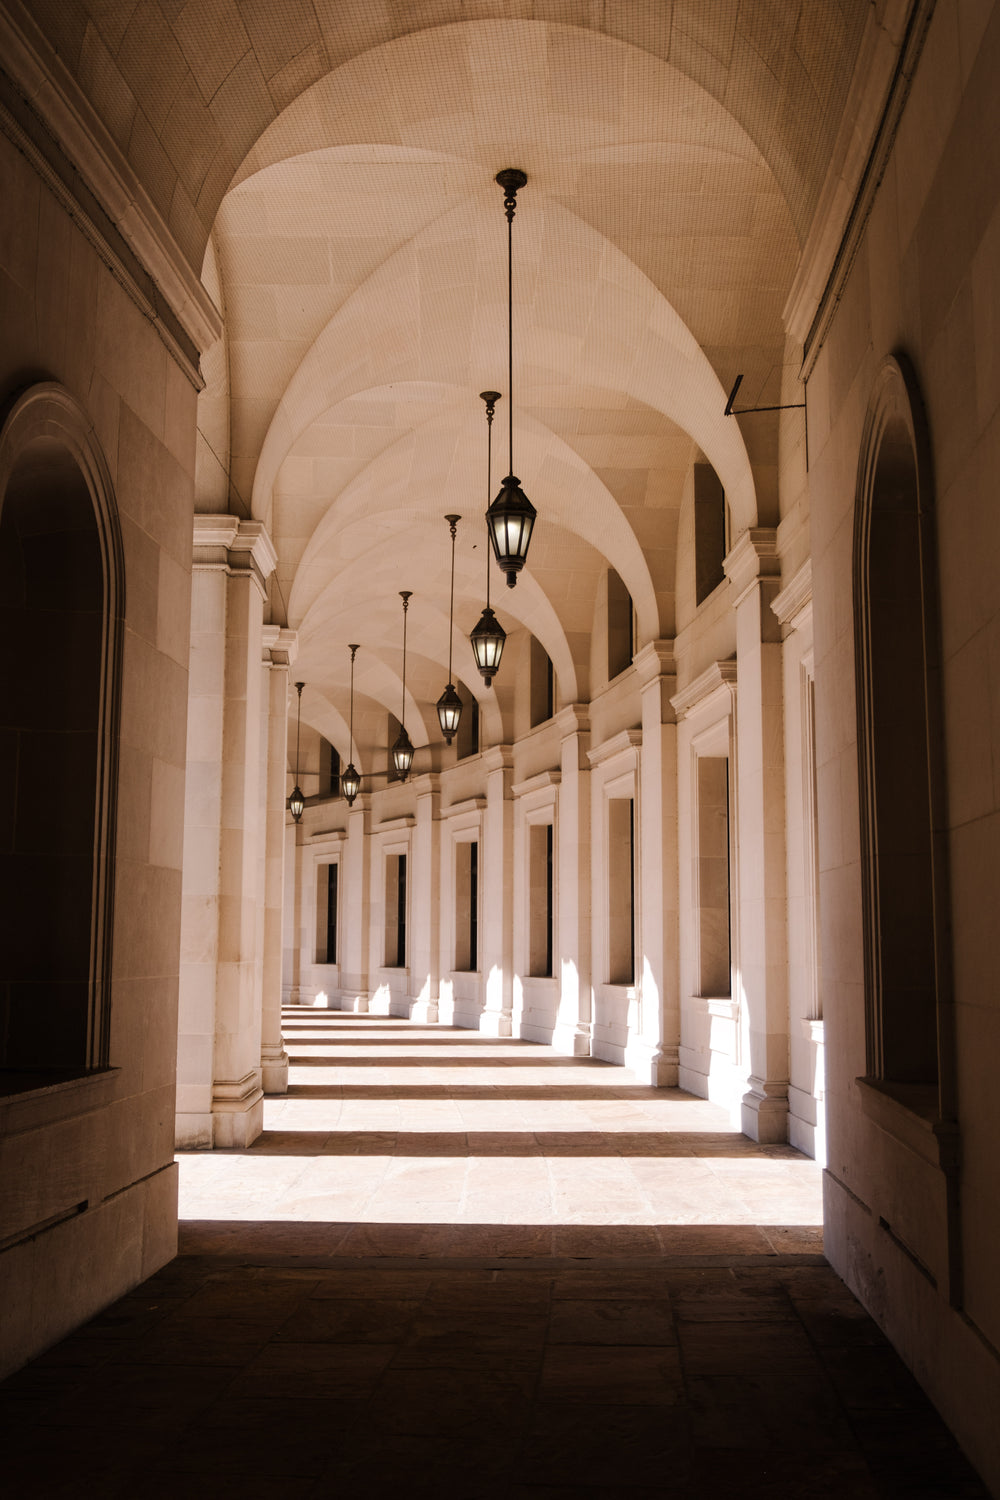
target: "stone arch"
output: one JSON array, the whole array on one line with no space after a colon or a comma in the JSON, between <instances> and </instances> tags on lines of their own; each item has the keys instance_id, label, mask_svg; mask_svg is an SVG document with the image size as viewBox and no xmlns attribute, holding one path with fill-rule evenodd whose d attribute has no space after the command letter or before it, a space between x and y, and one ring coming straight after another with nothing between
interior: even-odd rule
<instances>
[{"instance_id":1,"label":"stone arch","mask_svg":"<svg viewBox=\"0 0 1000 1500\"><path fill-rule=\"evenodd\" d=\"M77 1074L108 1066L118 755L124 612L124 559L113 485L90 419L74 397L58 384L45 382L26 390L8 409L0 431L0 566L4 579L3 609L13 643L3 704L5 753L10 759L3 871L4 899L11 937L3 975L5 1019L4 1066L18 1073Z\"/></svg>"},{"instance_id":2,"label":"stone arch","mask_svg":"<svg viewBox=\"0 0 1000 1500\"><path fill-rule=\"evenodd\" d=\"M854 547L854 595L864 947L867 1072L880 1083L927 1091L926 1106L936 1113L947 1095L951 1052L951 976L939 622L933 484L928 437L916 378L904 355L886 358L876 375L863 434L858 471Z\"/></svg>"}]
</instances>

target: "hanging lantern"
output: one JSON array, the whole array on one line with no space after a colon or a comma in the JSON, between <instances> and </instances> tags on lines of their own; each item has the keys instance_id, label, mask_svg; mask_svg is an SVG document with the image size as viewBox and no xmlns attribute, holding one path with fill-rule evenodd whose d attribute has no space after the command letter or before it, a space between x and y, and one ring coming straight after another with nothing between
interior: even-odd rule
<instances>
[{"instance_id":1,"label":"hanging lantern","mask_svg":"<svg viewBox=\"0 0 1000 1500\"><path fill-rule=\"evenodd\" d=\"M296 748L295 765L295 783L287 805L295 823L300 822L305 806L305 798L299 784L299 760L301 713L301 699L304 683L299 682L295 684L298 696Z\"/></svg>"},{"instance_id":2,"label":"hanging lantern","mask_svg":"<svg viewBox=\"0 0 1000 1500\"><path fill-rule=\"evenodd\" d=\"M506 638L506 634L496 617L490 605L490 560L491 542L488 541L486 552L486 604L479 621L470 636L477 667L484 679L485 685L489 687L499 667ZM496 403L500 398L500 392L487 391L479 394L485 405L488 431L487 460L487 498L491 488L491 458L492 426ZM489 509L487 515L488 538L492 536L489 526Z\"/></svg>"},{"instance_id":3,"label":"hanging lantern","mask_svg":"<svg viewBox=\"0 0 1000 1500\"><path fill-rule=\"evenodd\" d=\"M513 467L513 351L512 316L512 225L516 204L516 192L527 183L527 175L521 169L506 169L497 174L496 181L504 189L504 207L508 224L508 367L509 471L498 494L490 506L487 515L490 539L498 565L505 574L508 587L516 586L517 575L525 563L537 512L522 489Z\"/></svg>"},{"instance_id":4,"label":"hanging lantern","mask_svg":"<svg viewBox=\"0 0 1000 1500\"><path fill-rule=\"evenodd\" d=\"M351 655L350 716L350 758L348 766L341 775L341 792L350 808L360 791L361 777L353 763L353 750L354 746L353 725L354 691L354 668L356 653L359 648L358 644L350 644L349 648Z\"/></svg>"},{"instance_id":5,"label":"hanging lantern","mask_svg":"<svg viewBox=\"0 0 1000 1500\"><path fill-rule=\"evenodd\" d=\"M403 656L401 726L399 734L391 750L392 762L397 775L401 781L405 781L412 765L414 748L405 728L406 658L406 640L408 601L413 591L401 591L400 596L403 602Z\"/></svg>"}]
</instances>

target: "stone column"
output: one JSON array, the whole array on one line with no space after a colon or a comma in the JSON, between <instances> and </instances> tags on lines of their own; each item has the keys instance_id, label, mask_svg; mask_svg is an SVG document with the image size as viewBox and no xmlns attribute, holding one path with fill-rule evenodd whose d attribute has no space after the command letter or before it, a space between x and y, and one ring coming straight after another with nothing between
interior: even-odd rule
<instances>
[{"instance_id":1,"label":"stone column","mask_svg":"<svg viewBox=\"0 0 1000 1500\"><path fill-rule=\"evenodd\" d=\"M261 1132L263 1115L258 928L259 852L262 838L259 747L263 707L261 662L266 581L277 560L263 524L230 516L195 515L194 541L181 958L181 1014L178 1042L178 1143L187 1146L246 1146Z\"/></svg>"},{"instance_id":2,"label":"stone column","mask_svg":"<svg viewBox=\"0 0 1000 1500\"><path fill-rule=\"evenodd\" d=\"M340 1009L358 1013L368 1013L370 997L369 956L370 904L369 896L370 876L370 819L369 794L361 793L347 814L347 837L343 848L341 878L342 921L341 926L342 948Z\"/></svg>"},{"instance_id":3,"label":"stone column","mask_svg":"<svg viewBox=\"0 0 1000 1500\"><path fill-rule=\"evenodd\" d=\"M641 1023L638 1035L629 1037L625 1061L644 1079L655 1085L677 1086L680 1036L680 1006L678 960L679 909L678 890L677 735L676 717L669 698L676 690L676 667L672 641L654 641L642 649L633 660L641 686L642 716L642 741L639 770L639 804L643 813L639 841L641 905L641 925L636 978L641 997Z\"/></svg>"},{"instance_id":4,"label":"stone column","mask_svg":"<svg viewBox=\"0 0 1000 1500\"><path fill-rule=\"evenodd\" d=\"M412 873L410 917L412 930L410 968L411 1018L428 1024L439 1020L440 972L440 776L433 774L420 777L414 784L416 795L416 820L412 840Z\"/></svg>"},{"instance_id":5,"label":"stone column","mask_svg":"<svg viewBox=\"0 0 1000 1500\"><path fill-rule=\"evenodd\" d=\"M590 838L591 806L590 765L587 755L590 745L589 711L585 705L571 704L560 710L556 718L560 736L560 777L556 821L556 950L553 969L559 984L558 1013L551 1046L567 1056L590 1056L592 1043L593 1003L591 968L591 937Z\"/></svg>"},{"instance_id":6,"label":"stone column","mask_svg":"<svg viewBox=\"0 0 1000 1500\"><path fill-rule=\"evenodd\" d=\"M781 587L776 530L761 528L743 533L725 560L725 570L731 582L737 627L737 738L740 972L741 1024L749 1067L748 1090L742 1101L742 1128L750 1138L770 1144L787 1140L789 1065L787 972L785 804L784 799L782 664L779 623L770 605Z\"/></svg>"},{"instance_id":7,"label":"stone column","mask_svg":"<svg viewBox=\"0 0 1000 1500\"><path fill-rule=\"evenodd\" d=\"M263 700L267 714L264 783L264 859L261 993L262 1005L261 1071L264 1094L282 1094L287 1091L288 1057L283 1044L281 1021L282 981L282 944L286 807L286 782L289 670L297 653L297 633L272 625L263 628Z\"/></svg>"},{"instance_id":8,"label":"stone column","mask_svg":"<svg viewBox=\"0 0 1000 1500\"><path fill-rule=\"evenodd\" d=\"M511 1037L513 1028L513 803L511 789L513 758L511 746L495 746L483 753L487 802L484 813L483 848L481 860L482 903L480 968L484 976L484 1005L479 1028L483 1034L499 1037Z\"/></svg>"}]
</instances>

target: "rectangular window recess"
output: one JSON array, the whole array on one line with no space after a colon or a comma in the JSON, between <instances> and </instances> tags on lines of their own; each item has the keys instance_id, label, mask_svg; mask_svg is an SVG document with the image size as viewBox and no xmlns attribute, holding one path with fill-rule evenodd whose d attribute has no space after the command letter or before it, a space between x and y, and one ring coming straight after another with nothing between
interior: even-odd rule
<instances>
[{"instance_id":1,"label":"rectangular window recess","mask_svg":"<svg viewBox=\"0 0 1000 1500\"><path fill-rule=\"evenodd\" d=\"M905 1085L864 1077L855 1079L863 1112L879 1128L923 1160L943 1171L951 1171L957 1159L959 1133L957 1124L939 1118L937 1088L932 1085Z\"/></svg>"}]
</instances>

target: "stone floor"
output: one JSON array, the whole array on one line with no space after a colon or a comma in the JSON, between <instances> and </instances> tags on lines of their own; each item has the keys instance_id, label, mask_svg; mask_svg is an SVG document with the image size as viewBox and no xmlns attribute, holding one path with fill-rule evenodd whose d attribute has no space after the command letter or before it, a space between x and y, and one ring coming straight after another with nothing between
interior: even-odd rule
<instances>
[{"instance_id":1,"label":"stone floor","mask_svg":"<svg viewBox=\"0 0 1000 1500\"><path fill-rule=\"evenodd\" d=\"M818 1169L788 1147L757 1147L733 1131L722 1111L676 1091L652 1090L608 1064L556 1059L544 1048L384 1018L290 1011L285 1018L292 1071L288 1097L268 1101L264 1135L252 1150L181 1157L182 1255L166 1269L0 1386L4 1488L11 1495L199 1500L203 1497L438 1497L442 1500L553 1500L697 1496L701 1500L876 1500L985 1500L986 1493L895 1353L824 1261L820 1250Z\"/></svg>"}]
</instances>

